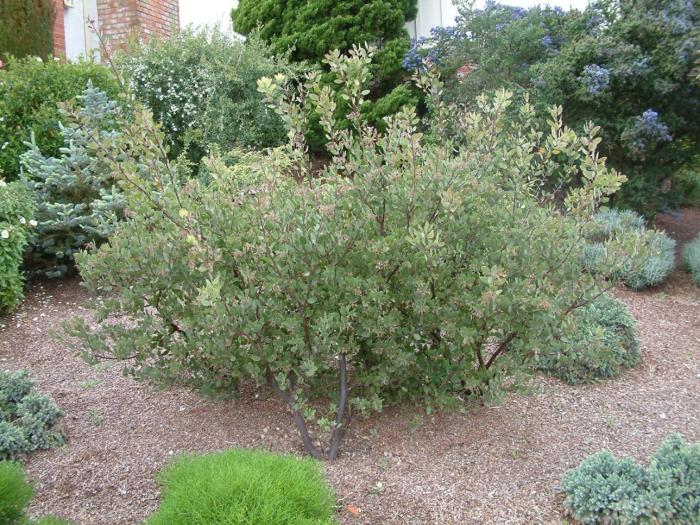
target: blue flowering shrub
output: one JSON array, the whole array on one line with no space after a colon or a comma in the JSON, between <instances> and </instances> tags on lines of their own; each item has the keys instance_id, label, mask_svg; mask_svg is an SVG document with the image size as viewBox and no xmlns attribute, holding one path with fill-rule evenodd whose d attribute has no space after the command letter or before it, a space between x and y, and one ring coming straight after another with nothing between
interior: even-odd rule
<instances>
[{"instance_id":1,"label":"blue flowering shrub","mask_svg":"<svg viewBox=\"0 0 700 525\"><path fill-rule=\"evenodd\" d=\"M700 191L700 178L687 176L688 170L697 171L700 133L700 85L692 73L700 44L700 8L690 0L642 0L635 2L620 0L601 0L593 3L583 11L537 7L526 9L489 2L482 8L462 8L456 26L447 30L437 30L428 38L416 44L404 61L405 68L414 69L424 60L438 68L447 80L446 99L474 105L478 95L485 90L501 88L528 90L532 104L538 107L562 103L564 123L574 129L582 129L590 120L601 127L602 152L610 164L622 171L630 180L615 197L617 207L631 207L649 216L661 208L673 208L684 202L685 194ZM463 66L468 66L467 74L458 74Z\"/></svg>"},{"instance_id":2,"label":"blue flowering shrub","mask_svg":"<svg viewBox=\"0 0 700 525\"><path fill-rule=\"evenodd\" d=\"M587 458L576 468L566 473L562 479L561 489L565 495L564 506L568 514L578 522L585 525L609 524L616 525L655 523L686 525L700 523L700 444L687 444L679 434L671 434L652 457L649 467L645 468L628 458L617 458L608 451L603 451Z\"/></svg>"},{"instance_id":3,"label":"blue flowering shrub","mask_svg":"<svg viewBox=\"0 0 700 525\"><path fill-rule=\"evenodd\" d=\"M676 242L663 232L646 228L644 217L630 210L606 209L593 216L590 227L586 234L587 240L581 259L583 267L587 272L602 273L609 271L610 261L622 257L626 262L617 268L615 276L631 288L637 290L662 284L675 268L675 252Z\"/></svg>"},{"instance_id":4,"label":"blue flowering shrub","mask_svg":"<svg viewBox=\"0 0 700 525\"><path fill-rule=\"evenodd\" d=\"M700 233L695 239L688 243L684 248L682 254L682 262L691 274L695 282L700 286Z\"/></svg>"}]
</instances>

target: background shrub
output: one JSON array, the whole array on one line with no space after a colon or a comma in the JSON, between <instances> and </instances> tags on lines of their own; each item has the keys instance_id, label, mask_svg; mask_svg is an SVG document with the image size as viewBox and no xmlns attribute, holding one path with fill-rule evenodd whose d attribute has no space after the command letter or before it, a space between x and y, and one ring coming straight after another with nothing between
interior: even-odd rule
<instances>
[{"instance_id":1,"label":"background shrub","mask_svg":"<svg viewBox=\"0 0 700 525\"><path fill-rule=\"evenodd\" d=\"M197 30L186 29L162 39L150 39L145 43L135 43L118 61L131 89L138 99L153 111L155 119L162 124L172 159L186 150L190 159L197 161L207 153L209 144L218 145L221 151L227 151L235 147L262 148L281 145L287 135L278 115L264 104L262 96L257 90L257 78L278 73L294 78L301 69L288 66L282 55L274 56L269 48L254 33L244 42L218 28Z\"/></svg>"},{"instance_id":2,"label":"background shrub","mask_svg":"<svg viewBox=\"0 0 700 525\"><path fill-rule=\"evenodd\" d=\"M603 0L593 2L583 11L535 7L528 9L503 5L489 0L482 9L467 3L460 9L460 18L455 28L437 31L410 52L405 63L410 68L421 62L415 57L427 57L448 78L447 95L453 100L473 105L478 95L485 90L502 88L527 90L535 106L562 104L564 123L579 131L590 121L601 126L601 153L608 157L610 165L622 171L630 180L615 198L615 206L634 208L648 216L665 207L675 207L684 200L683 192L692 191L684 172L696 164L700 141L700 86L693 76L694 50L700 47L698 27L700 12L695 2L680 0Z\"/></svg>"},{"instance_id":3,"label":"background shrub","mask_svg":"<svg viewBox=\"0 0 700 525\"><path fill-rule=\"evenodd\" d=\"M0 69L0 176L4 176L7 181L17 179L19 172L19 156L27 149L25 144L33 133L37 145L46 156L59 156L59 149L63 144L59 124L59 115L57 103L71 99L80 94L91 80L94 86L102 89L113 99L119 91L118 83L104 66L88 62L80 63L64 63L53 60L41 61L33 57L19 60L11 60L4 68Z\"/></svg>"},{"instance_id":4,"label":"background shrub","mask_svg":"<svg viewBox=\"0 0 700 525\"><path fill-rule=\"evenodd\" d=\"M0 59L5 60L11 56L18 57L33 56L47 58L53 53L53 24L55 15L55 2L48 0L4 0L0 5Z\"/></svg>"},{"instance_id":5,"label":"background shrub","mask_svg":"<svg viewBox=\"0 0 700 525\"><path fill-rule=\"evenodd\" d=\"M682 260L684 265L690 272L696 284L700 285L700 233L695 239L685 245L682 254Z\"/></svg>"},{"instance_id":6,"label":"background shrub","mask_svg":"<svg viewBox=\"0 0 700 525\"><path fill-rule=\"evenodd\" d=\"M679 525L697 523L700 511L700 444L688 444L678 435L671 435L653 456L649 467L645 469L628 458L616 458L607 450L586 458L580 466L567 472L563 478L561 488L566 496L564 505L568 513L581 524L595 524L604 523L621 525L635 523L666 523Z\"/></svg>"},{"instance_id":7,"label":"background shrub","mask_svg":"<svg viewBox=\"0 0 700 525\"><path fill-rule=\"evenodd\" d=\"M424 403L430 408L455 405L466 396L497 397L532 368L531 354L555 338L565 314L584 305L596 295L606 276L580 272L580 235L591 214L625 179L596 156L594 130L581 137L561 127L559 111L553 109L547 132L538 129L532 107L524 104L512 111L520 118L506 125L503 114L513 102L511 92L481 98L477 112L461 113L458 107L443 111L464 124L461 149L449 141L424 143L414 108L406 108L388 120L385 133L367 125L361 114L371 55L362 47L345 56L333 52L327 56L340 92L348 98L348 116L356 132L337 127L334 90L311 74L303 85L289 85L283 76L260 79L259 88L289 126L287 147L243 156L232 167L213 156L204 162L207 176L182 182L169 176L175 168L158 153L158 131L141 116L123 133L134 141L115 156L115 167L133 148L151 151L147 158L161 158L159 169L140 175L127 169L120 175L131 215L99 250L76 257L81 274L90 290L110 290L110 300L96 306L98 320L114 317L125 322L91 325L79 318L67 326L67 334L77 336L87 358L107 355L126 360L125 370L141 380L184 383L204 393L234 394L243 383L268 384L289 406L307 451L318 458L336 458L352 407L353 414L367 414L398 402ZM540 189L543 176L559 166L559 155L572 159L569 166L587 182L560 199L567 212L554 206L551 194ZM317 112L333 156L318 174L307 154L304 133L310 111ZM440 83L432 76L421 81L432 97L439 95ZM312 432L324 437L323 448L313 443Z\"/></svg>"},{"instance_id":8,"label":"background shrub","mask_svg":"<svg viewBox=\"0 0 700 525\"><path fill-rule=\"evenodd\" d=\"M277 525L331 525L334 508L334 494L325 481L320 464L313 460L255 450L232 450L226 452L178 458L162 471L158 479L163 486L163 500L159 509L146 523L150 525L184 525L203 524L212 525L238 523Z\"/></svg>"},{"instance_id":9,"label":"background shrub","mask_svg":"<svg viewBox=\"0 0 700 525\"><path fill-rule=\"evenodd\" d=\"M14 525L19 524L24 517L24 510L34 496L33 490L27 481L23 470L20 464L8 461L0 461L0 523L7 525Z\"/></svg>"},{"instance_id":10,"label":"background shrub","mask_svg":"<svg viewBox=\"0 0 700 525\"><path fill-rule=\"evenodd\" d=\"M33 216L35 205L31 193L20 183L16 181L8 184L0 177L0 314L11 310L21 301L24 280L22 272L23 253L28 241L28 228L34 224Z\"/></svg>"},{"instance_id":11,"label":"background shrub","mask_svg":"<svg viewBox=\"0 0 700 525\"><path fill-rule=\"evenodd\" d=\"M635 320L628 310L624 303L608 295L603 295L593 302L574 312L571 326L567 327L566 334L557 343L542 351L538 357L538 365L541 370L571 384L589 383L599 379L611 378L620 374L623 368L631 368L639 362L640 357Z\"/></svg>"},{"instance_id":12,"label":"background shrub","mask_svg":"<svg viewBox=\"0 0 700 525\"><path fill-rule=\"evenodd\" d=\"M113 230L115 222L123 215L125 201L115 184L113 169L90 145L97 140L104 146L118 140L120 133L116 124L121 112L116 103L108 98L105 92L94 86L88 80L88 86L77 98L77 104L68 111L62 110L60 130L63 140L63 146L58 157L49 156L42 152L34 137L27 145L28 149L20 158L22 169L22 180L35 196L38 204L36 212L37 228L28 262L33 269L44 273L49 277L63 276L73 268L74 254L90 243L98 243L106 239Z\"/></svg>"},{"instance_id":13,"label":"background shrub","mask_svg":"<svg viewBox=\"0 0 700 525\"><path fill-rule=\"evenodd\" d=\"M585 248L582 260L584 269L591 272L609 272L610 259L622 256L628 260L618 269L616 276L632 289L637 290L661 284L665 281L675 267L675 252L676 242L662 231L647 229L643 217L630 210L609 209L600 212L593 217L590 229L587 233L588 244Z\"/></svg>"},{"instance_id":14,"label":"background shrub","mask_svg":"<svg viewBox=\"0 0 700 525\"><path fill-rule=\"evenodd\" d=\"M38 392L26 371L13 372L5 371L0 371L0 459L11 459L38 449L48 449L63 442L62 435L54 428L62 413L50 398Z\"/></svg>"}]
</instances>

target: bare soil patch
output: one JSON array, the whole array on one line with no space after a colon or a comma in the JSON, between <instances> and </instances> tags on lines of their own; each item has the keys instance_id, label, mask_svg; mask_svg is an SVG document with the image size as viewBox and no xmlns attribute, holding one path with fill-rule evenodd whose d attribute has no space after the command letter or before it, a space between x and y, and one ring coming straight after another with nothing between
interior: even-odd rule
<instances>
[{"instance_id":1,"label":"bare soil patch","mask_svg":"<svg viewBox=\"0 0 700 525\"><path fill-rule=\"evenodd\" d=\"M342 458L325 468L342 504L337 516L342 524L512 524L561 523L561 498L557 490L561 475L589 454L604 448L645 461L670 432L680 432L690 441L700 441L700 293L680 271L665 287L640 293L617 289L616 295L626 302L638 320L643 357L642 364L617 379L589 386L571 387L550 378L536 377L529 395L511 395L498 407L471 406L463 413L427 415L416 409L390 410L354 425L347 437ZM82 306L87 297L76 280L34 284L18 313L0 319L0 368L30 368L41 390L52 394L65 413L63 425L69 442L62 448L32 455L26 463L28 474L36 483L37 498L31 510L36 515L50 513L86 525L118 525L139 523L157 507L159 494L154 474L173 454L240 447L260 447L280 452L303 453L286 408L266 391L247 392L236 401L210 401L178 387L160 391L122 376L117 362L91 367L50 337L50 330L59 330L61 321L87 312ZM690 210L696 225L674 231L673 223L658 222L683 243L700 230L700 212ZM347 504L359 508L359 515L347 511Z\"/></svg>"}]
</instances>

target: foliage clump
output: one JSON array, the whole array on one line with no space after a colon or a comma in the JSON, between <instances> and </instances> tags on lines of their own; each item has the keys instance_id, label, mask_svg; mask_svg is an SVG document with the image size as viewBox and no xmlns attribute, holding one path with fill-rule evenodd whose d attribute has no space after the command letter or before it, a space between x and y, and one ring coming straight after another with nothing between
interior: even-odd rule
<instances>
[{"instance_id":1,"label":"foliage clump","mask_svg":"<svg viewBox=\"0 0 700 525\"><path fill-rule=\"evenodd\" d=\"M684 265L691 274L696 284L700 285L700 234L684 246L682 254L682 260Z\"/></svg>"},{"instance_id":2,"label":"foliage clump","mask_svg":"<svg viewBox=\"0 0 700 525\"><path fill-rule=\"evenodd\" d=\"M222 525L233 523L256 523L274 525L331 525L334 511L334 493L326 483L319 463L310 459L302 459L289 455L279 455L257 450L234 450L198 456L185 456L176 459L160 473L159 480L163 487L163 500L159 509L146 521L146 525L188 525L193 524Z\"/></svg>"},{"instance_id":3,"label":"foliage clump","mask_svg":"<svg viewBox=\"0 0 700 525\"><path fill-rule=\"evenodd\" d=\"M42 61L35 58L11 59L0 71L0 173L8 182L18 178L20 167L19 157L26 149L26 143L33 134L36 144L46 156L59 156L63 141L59 124L60 116L57 104L74 98L86 88L88 81L92 81L93 85L105 91L110 98L115 98L119 91L118 83L106 67L90 62L68 63L52 60Z\"/></svg>"},{"instance_id":4,"label":"foliage clump","mask_svg":"<svg viewBox=\"0 0 700 525\"><path fill-rule=\"evenodd\" d=\"M33 218L35 203L29 191L18 181L7 183L0 177L0 313L7 312L13 309L21 300L24 281L22 270L23 253L28 242L29 228L36 223Z\"/></svg>"},{"instance_id":5,"label":"foliage clump","mask_svg":"<svg viewBox=\"0 0 700 525\"><path fill-rule=\"evenodd\" d=\"M566 496L564 505L568 513L576 520L584 525L604 523L619 525L634 523L651 523L684 524L697 523L700 518L700 444L687 444L679 434L672 434L661 446L651 459L650 465L646 469L628 458L616 458L607 450L586 458L580 466L566 473L562 481L562 490Z\"/></svg>"},{"instance_id":6,"label":"foliage clump","mask_svg":"<svg viewBox=\"0 0 700 525\"><path fill-rule=\"evenodd\" d=\"M0 460L13 459L38 449L48 449L63 442L63 438L55 426L62 414L60 410L50 398L38 392L26 371L13 372L5 371L0 371Z\"/></svg>"},{"instance_id":7,"label":"foliage clump","mask_svg":"<svg viewBox=\"0 0 700 525\"><path fill-rule=\"evenodd\" d=\"M22 58L28 56L47 58L53 53L53 26L55 15L55 2L51 0L4 0L0 5L0 59L6 60L10 57Z\"/></svg>"},{"instance_id":8,"label":"foliage clump","mask_svg":"<svg viewBox=\"0 0 700 525\"><path fill-rule=\"evenodd\" d=\"M185 150L190 159L197 162L207 153L210 145L216 145L224 152L234 147L261 148L281 145L286 137L284 127L277 114L267 107L257 89L257 78L279 73L295 76L299 68L287 65L284 55L274 56L270 49L254 33L244 42L218 28L194 30L189 28L165 38L158 38L135 44L117 59L117 65L126 78L130 89L142 103L151 109L156 120L161 124L173 159Z\"/></svg>"},{"instance_id":9,"label":"foliage clump","mask_svg":"<svg viewBox=\"0 0 700 525\"><path fill-rule=\"evenodd\" d=\"M119 106L107 97L106 93L88 82L88 86L77 98L77 107L71 111L61 110L63 123L58 123L64 144L58 157L48 156L42 152L33 135L31 142L27 143L28 150L21 156L22 180L35 197L38 204L36 211L37 228L29 263L32 267L50 277L63 276L73 268L74 254L90 243L94 244L105 240L113 230L115 222L123 215L125 200L116 186L111 164L100 157L93 146L95 142L109 144L120 139L117 121L121 115Z\"/></svg>"},{"instance_id":10,"label":"foliage clump","mask_svg":"<svg viewBox=\"0 0 700 525\"><path fill-rule=\"evenodd\" d=\"M631 368L640 361L639 343L637 338L636 321L622 302L607 295L602 296L575 312L571 319L571 324L558 341L538 354L538 365L541 370L570 384L581 384L618 376L624 368Z\"/></svg>"},{"instance_id":11,"label":"foliage clump","mask_svg":"<svg viewBox=\"0 0 700 525\"><path fill-rule=\"evenodd\" d=\"M68 521L48 516L31 521L25 514L25 509L34 497L34 490L27 480L21 464L9 461L0 461L0 522L4 525L71 525Z\"/></svg>"},{"instance_id":12,"label":"foliage clump","mask_svg":"<svg viewBox=\"0 0 700 525\"><path fill-rule=\"evenodd\" d=\"M108 299L96 306L97 320L122 319L92 327L79 318L67 326L68 334L79 338L86 357L109 356L126 361L126 372L142 380L185 383L202 392L234 395L243 384L266 384L288 404L307 451L316 457L335 458L352 414L366 414L400 402L422 403L430 409L455 405L468 396L497 397L533 367L532 354L559 336L564 320L597 296L609 276L580 272L581 235L596 207L621 186L625 178L607 167L596 151L595 127L580 136L562 126L560 107L551 110L546 132L537 126L533 106L515 104L511 92L480 98L477 110L459 114L463 141L425 142L414 108L406 108L387 120L384 134L364 122L361 111L372 53L361 47L347 56L334 52L326 60L348 105L349 128L337 126L334 88L320 82L318 73L309 73L302 85L289 84L284 75L261 79L258 87L288 126L287 147L242 156L232 168L213 156L204 161L204 177L183 181L156 145L160 135L146 117L122 128L127 141L113 157L120 160L137 148L158 167L145 174L136 169L144 163L113 162L128 200L129 220L119 223L109 243L76 258L86 286L93 291L110 291ZM319 171L309 159L304 138L310 108L320 116L331 158ZM571 159L567 167L585 182L555 201L541 183L553 170L561 171L560 155ZM438 104L442 84L428 76L417 81ZM459 109L443 108L439 113L453 116Z\"/></svg>"},{"instance_id":13,"label":"foliage clump","mask_svg":"<svg viewBox=\"0 0 700 525\"><path fill-rule=\"evenodd\" d=\"M586 236L588 241L582 259L584 270L592 272L609 272L610 259L625 258L625 263L617 269L617 277L632 289L637 290L662 284L675 268L675 252L676 242L662 231L647 229L643 217L631 210L607 209L594 216Z\"/></svg>"}]
</instances>

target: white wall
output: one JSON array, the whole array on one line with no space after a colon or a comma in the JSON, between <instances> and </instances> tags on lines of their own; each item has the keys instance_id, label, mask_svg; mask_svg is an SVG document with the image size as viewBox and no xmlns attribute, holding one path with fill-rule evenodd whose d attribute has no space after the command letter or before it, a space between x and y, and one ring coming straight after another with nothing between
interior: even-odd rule
<instances>
[{"instance_id":1,"label":"white wall","mask_svg":"<svg viewBox=\"0 0 700 525\"><path fill-rule=\"evenodd\" d=\"M91 55L91 51L99 49L99 44L96 36L87 26L87 22L88 18L97 21L97 0L73 0L73 7L63 9L66 44L66 57L70 60L75 60L81 57L87 58ZM99 60L99 54L94 52L94 58Z\"/></svg>"},{"instance_id":2,"label":"white wall","mask_svg":"<svg viewBox=\"0 0 700 525\"><path fill-rule=\"evenodd\" d=\"M416 20L407 22L406 27L411 38L426 37L430 35L430 31L433 27L442 26L449 26L454 24L454 20L458 13L452 1L453 0L418 0L418 12Z\"/></svg>"}]
</instances>

